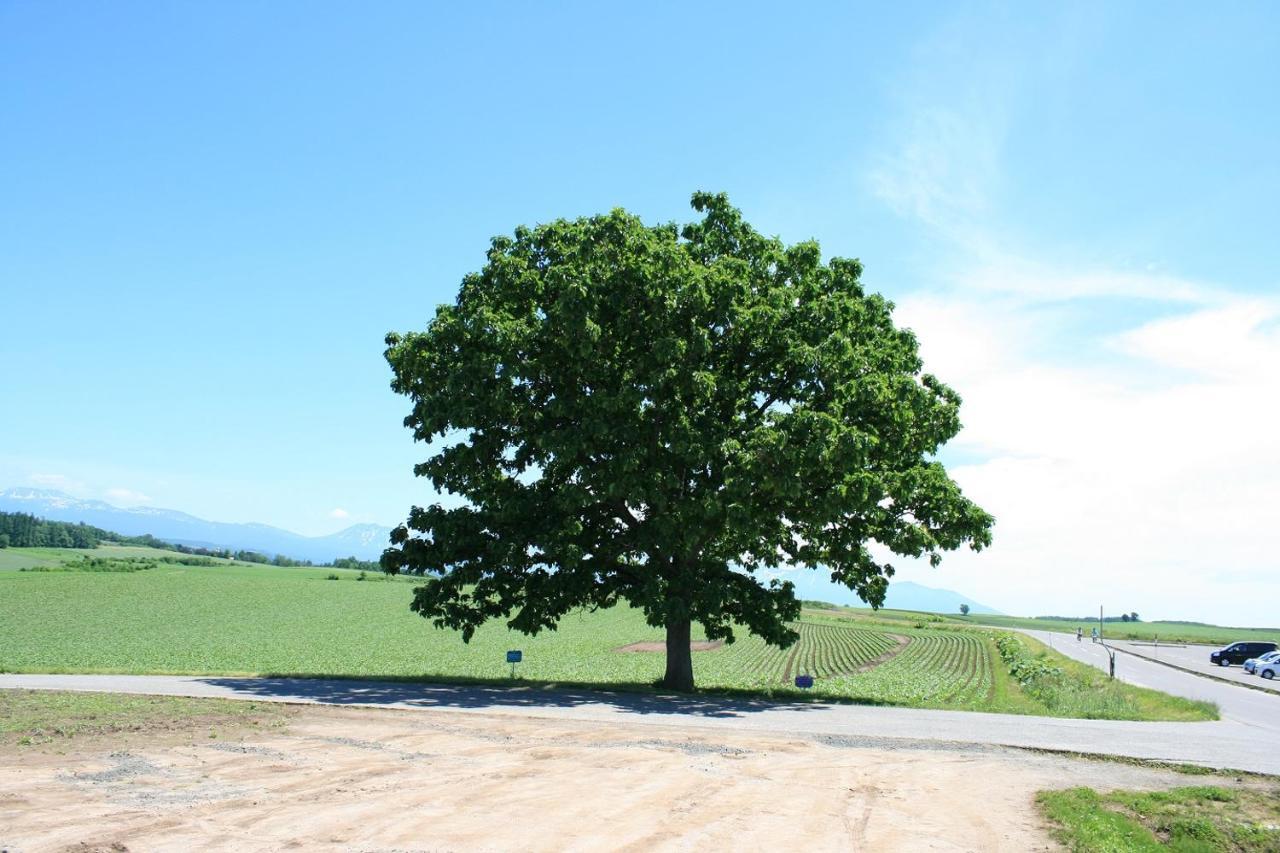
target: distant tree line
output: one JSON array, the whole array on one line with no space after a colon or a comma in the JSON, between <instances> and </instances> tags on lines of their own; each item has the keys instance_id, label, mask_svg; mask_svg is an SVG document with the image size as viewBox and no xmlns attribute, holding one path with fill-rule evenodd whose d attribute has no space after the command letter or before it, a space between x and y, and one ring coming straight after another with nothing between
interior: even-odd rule
<instances>
[{"instance_id":1,"label":"distant tree line","mask_svg":"<svg viewBox=\"0 0 1280 853\"><path fill-rule=\"evenodd\" d=\"M215 558L283 567L329 567L370 571L382 571L377 561L361 560L354 556L336 559L329 563L316 564L309 560L299 560L278 554L273 556L246 549L212 548L167 542L152 535L126 536L82 523L62 522L42 519L30 514L0 512L0 548L15 547L32 547L94 549L104 542L167 550L198 557ZM209 565L213 563L193 562L188 565Z\"/></svg>"},{"instance_id":2,"label":"distant tree line","mask_svg":"<svg viewBox=\"0 0 1280 853\"><path fill-rule=\"evenodd\" d=\"M1090 623L1098 621L1096 616L1073 617L1055 616L1036 616L1035 619ZM1103 619L1103 623L1114 622L1137 622L1141 621L1137 612L1124 613L1118 616L1108 616Z\"/></svg>"},{"instance_id":3,"label":"distant tree line","mask_svg":"<svg viewBox=\"0 0 1280 853\"><path fill-rule=\"evenodd\" d=\"M93 549L100 541L112 537L107 531L89 525L45 520L29 514L0 512L0 547L37 547Z\"/></svg>"},{"instance_id":4,"label":"distant tree line","mask_svg":"<svg viewBox=\"0 0 1280 853\"><path fill-rule=\"evenodd\" d=\"M381 567L379 561L371 561L361 560L354 556L343 558L339 558L332 561L331 566L337 568L352 569L356 569L364 571L381 571Z\"/></svg>"}]
</instances>

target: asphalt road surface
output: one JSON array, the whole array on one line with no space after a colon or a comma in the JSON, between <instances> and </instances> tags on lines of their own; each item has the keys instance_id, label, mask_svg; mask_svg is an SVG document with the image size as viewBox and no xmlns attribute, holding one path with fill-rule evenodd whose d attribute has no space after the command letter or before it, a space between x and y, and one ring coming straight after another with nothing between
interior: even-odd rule
<instances>
[{"instance_id":1,"label":"asphalt road surface","mask_svg":"<svg viewBox=\"0 0 1280 853\"><path fill-rule=\"evenodd\" d=\"M1280 692L1280 679L1270 680L1246 673L1242 665L1224 667L1209 662L1209 654L1222 646L1193 645L1181 646L1156 646L1116 640L1114 645L1133 654L1185 668L1224 681Z\"/></svg>"},{"instance_id":2,"label":"asphalt road surface","mask_svg":"<svg viewBox=\"0 0 1280 853\"><path fill-rule=\"evenodd\" d=\"M1175 689L1219 702L1225 712L1223 721L1194 723L1099 721L812 702L783 702L703 696L665 696L595 691L484 687L345 680L244 678L203 676L58 675L0 674L0 688L52 689L175 695L362 706L598 721L622 725L653 725L711 729L728 728L789 734L819 740L835 739L844 744L893 748L894 744L1000 746L1122 756L1280 774L1280 752L1272 747L1274 723L1270 718L1280 698L1212 681L1129 657L1120 672L1127 680L1161 689ZM1103 650L1080 647L1071 655L1098 664ZM1054 636L1054 647L1063 647L1062 635Z\"/></svg>"}]
</instances>

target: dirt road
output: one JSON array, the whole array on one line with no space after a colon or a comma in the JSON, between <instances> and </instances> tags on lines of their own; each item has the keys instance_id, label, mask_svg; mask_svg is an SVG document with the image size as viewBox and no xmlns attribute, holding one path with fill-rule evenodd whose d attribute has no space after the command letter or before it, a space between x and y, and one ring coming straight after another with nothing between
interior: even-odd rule
<instances>
[{"instance_id":1,"label":"dirt road","mask_svg":"<svg viewBox=\"0 0 1280 853\"><path fill-rule=\"evenodd\" d=\"M1166 787L1195 781L1168 772L1001 748L895 742L872 745L832 736L796 737L777 734L478 714L298 706L284 730L256 731L235 741L195 734L0 748L0 850L21 851L359 850L364 851L473 850L948 850L1031 851L1052 846L1032 802L1036 790L1080 784L1129 788Z\"/></svg>"}]
</instances>

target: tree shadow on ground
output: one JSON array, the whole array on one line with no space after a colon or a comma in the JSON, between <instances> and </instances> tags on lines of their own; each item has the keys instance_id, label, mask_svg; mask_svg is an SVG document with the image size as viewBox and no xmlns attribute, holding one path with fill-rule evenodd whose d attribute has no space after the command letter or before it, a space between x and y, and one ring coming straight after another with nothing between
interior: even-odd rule
<instances>
[{"instance_id":1,"label":"tree shadow on ground","mask_svg":"<svg viewBox=\"0 0 1280 853\"><path fill-rule=\"evenodd\" d=\"M593 705L638 714L690 715L712 718L735 718L761 712L779 710L819 710L846 702L798 699L774 699L757 696L719 693L671 693L659 691L649 685L624 683L608 689L515 682L430 683L406 680L369 680L334 677L267 676L263 677L205 677L200 681L250 696L340 705L384 705L390 707L474 709L531 708L567 708Z\"/></svg>"}]
</instances>

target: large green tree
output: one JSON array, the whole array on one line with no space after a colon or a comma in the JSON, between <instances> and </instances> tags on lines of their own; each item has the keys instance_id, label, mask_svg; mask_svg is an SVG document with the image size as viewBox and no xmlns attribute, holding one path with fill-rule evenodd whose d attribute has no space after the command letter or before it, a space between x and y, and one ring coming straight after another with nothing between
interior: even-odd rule
<instances>
[{"instance_id":1,"label":"large green tree","mask_svg":"<svg viewBox=\"0 0 1280 853\"><path fill-rule=\"evenodd\" d=\"M913 333L894 326L889 301L862 289L859 261L835 257L824 263L816 241L788 245L755 232L723 195L696 193L691 202L702 218L687 225L647 225L625 211L525 228L493 240L483 269L464 278L456 303L440 307L426 331L386 337L394 387L414 404L405 424L432 452L414 471L461 501L413 508L382 558L385 570L429 576L415 592L412 610L470 639L477 626L496 616L521 633L552 629L569 610L629 602L666 631L666 687L692 689L691 623L700 622L708 637L730 640L741 626L777 646L793 643L799 610L791 582L760 582L757 572L784 564L820 569L876 607L882 603L893 566L878 561L869 546L938 563L941 551L989 544L992 518L964 496L933 455L960 429L958 394L922 370Z\"/></svg>"}]
</instances>

